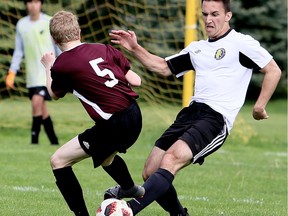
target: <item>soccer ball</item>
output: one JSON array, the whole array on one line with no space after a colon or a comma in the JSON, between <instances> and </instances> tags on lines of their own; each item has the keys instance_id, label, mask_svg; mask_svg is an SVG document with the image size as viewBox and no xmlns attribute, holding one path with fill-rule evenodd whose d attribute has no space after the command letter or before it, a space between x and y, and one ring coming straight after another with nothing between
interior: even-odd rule
<instances>
[{"instance_id":1,"label":"soccer ball","mask_svg":"<svg viewBox=\"0 0 288 216\"><path fill-rule=\"evenodd\" d=\"M114 199L116 198L111 198L103 201L100 206L96 212L96 216L133 216L133 212L132 212L131 208L129 208L127 204L124 200Z\"/></svg>"}]
</instances>

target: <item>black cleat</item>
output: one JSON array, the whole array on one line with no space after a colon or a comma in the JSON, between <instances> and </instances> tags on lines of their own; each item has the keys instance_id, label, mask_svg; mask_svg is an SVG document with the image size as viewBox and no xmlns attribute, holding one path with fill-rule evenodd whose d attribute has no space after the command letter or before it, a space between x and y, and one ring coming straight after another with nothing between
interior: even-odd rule
<instances>
[{"instance_id":1,"label":"black cleat","mask_svg":"<svg viewBox=\"0 0 288 216\"><path fill-rule=\"evenodd\" d=\"M169 215L172 216L189 216L188 209L186 208L184 208L184 214L180 214L182 213L176 215L172 214Z\"/></svg>"},{"instance_id":2,"label":"black cleat","mask_svg":"<svg viewBox=\"0 0 288 216\"><path fill-rule=\"evenodd\" d=\"M134 185L131 189L127 190L122 190L120 186L121 185L116 185L118 186L112 187L106 190L104 196L104 201L105 199L114 198L118 199L129 198L140 198L144 196L145 192L145 191L144 187L136 185Z\"/></svg>"},{"instance_id":3,"label":"black cleat","mask_svg":"<svg viewBox=\"0 0 288 216\"><path fill-rule=\"evenodd\" d=\"M184 208L185 215L183 216L189 216L188 209L186 208Z\"/></svg>"}]
</instances>

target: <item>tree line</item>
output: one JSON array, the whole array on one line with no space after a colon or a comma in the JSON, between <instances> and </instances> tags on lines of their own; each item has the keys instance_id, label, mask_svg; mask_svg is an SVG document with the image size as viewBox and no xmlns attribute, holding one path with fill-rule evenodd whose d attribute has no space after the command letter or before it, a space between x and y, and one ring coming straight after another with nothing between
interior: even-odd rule
<instances>
[{"instance_id":1,"label":"tree line","mask_svg":"<svg viewBox=\"0 0 288 216\"><path fill-rule=\"evenodd\" d=\"M98 0L97 2L90 0L73 2L69 0L46 0L43 7L44 11L51 15L62 8L69 10L81 15L79 19L83 36L83 40L92 42L109 43L109 38L108 33L110 29L116 26L120 27L124 26L128 28L133 26L138 29L137 35L143 37L143 42L148 44L146 48L152 47L151 50L157 50L159 55L169 55L176 50L178 51L184 47L185 0L137 0L138 8L131 4L123 4L123 1L113 0ZM233 16L231 22L231 26L236 30L245 34L249 34L260 42L272 55L282 70L283 75L279 85L273 97L280 98L287 97L287 0L232 0L232 8ZM17 76L19 91L15 92L7 91L5 87L5 77L10 65L11 58L14 48L15 25L18 19L26 15L25 7L22 0L0 2L0 98L4 98L12 94L25 94L25 84L23 71ZM257 97L260 91L263 75L255 70L248 90L247 99ZM167 30L164 35L157 34L157 29L164 27ZM141 7L144 3L149 5L149 19L147 16L147 10ZM158 6L168 5L159 10L152 10ZM199 25L198 37L203 37ZM177 29L170 33L169 29ZM165 37L166 44L162 43ZM155 42L154 47L150 44ZM101 20L96 17L103 17ZM90 24L92 19L94 23Z\"/></svg>"}]
</instances>

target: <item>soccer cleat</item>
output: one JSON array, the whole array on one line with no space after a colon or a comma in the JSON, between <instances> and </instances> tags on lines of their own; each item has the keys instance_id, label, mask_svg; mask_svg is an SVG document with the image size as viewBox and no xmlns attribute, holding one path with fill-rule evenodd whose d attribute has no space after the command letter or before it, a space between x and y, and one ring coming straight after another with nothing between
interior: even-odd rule
<instances>
[{"instance_id":1,"label":"soccer cleat","mask_svg":"<svg viewBox=\"0 0 288 216\"><path fill-rule=\"evenodd\" d=\"M144 196L145 192L145 191L144 187L136 185L134 185L131 189L127 190L122 190L120 186L121 185L116 185L118 186L112 187L106 190L104 196L104 201L105 199L114 198L118 199L129 198L139 198Z\"/></svg>"},{"instance_id":2,"label":"soccer cleat","mask_svg":"<svg viewBox=\"0 0 288 216\"><path fill-rule=\"evenodd\" d=\"M188 211L188 209L186 208L184 208L184 214L180 214L174 215L175 214L170 214L170 216L189 216Z\"/></svg>"},{"instance_id":3,"label":"soccer cleat","mask_svg":"<svg viewBox=\"0 0 288 216\"><path fill-rule=\"evenodd\" d=\"M184 208L185 215L183 216L189 216L188 211L188 209L186 208Z\"/></svg>"}]
</instances>

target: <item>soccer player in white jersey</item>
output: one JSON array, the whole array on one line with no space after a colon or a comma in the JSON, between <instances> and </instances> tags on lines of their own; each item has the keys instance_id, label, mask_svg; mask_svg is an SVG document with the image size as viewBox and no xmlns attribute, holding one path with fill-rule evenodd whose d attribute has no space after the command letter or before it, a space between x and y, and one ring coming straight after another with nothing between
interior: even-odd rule
<instances>
[{"instance_id":1,"label":"soccer player in white jersey","mask_svg":"<svg viewBox=\"0 0 288 216\"><path fill-rule=\"evenodd\" d=\"M268 115L265 108L273 93L281 76L281 71L269 53L252 37L237 32L231 28L229 22L232 16L229 0L202 0L202 12L208 39L193 42L179 53L164 59L150 53L138 44L134 31L114 30L110 33L113 43L121 45L135 55L145 67L165 76L173 75L180 76L192 69L196 71L195 86L195 92L188 107L183 108L178 114L175 121L156 142L146 162L143 173L145 194L142 198L138 198L128 201L135 215L155 200L171 215L188 215L187 209L182 207L177 197L177 193L172 183L176 173L189 164L203 164L204 158L214 152L221 147L230 131L237 115L244 102L247 88L251 78L253 69L259 69L264 75L261 92L253 108L253 116L255 120L267 119ZM118 188L110 188L105 192L117 198Z\"/></svg>"},{"instance_id":2,"label":"soccer player in white jersey","mask_svg":"<svg viewBox=\"0 0 288 216\"><path fill-rule=\"evenodd\" d=\"M54 43L49 32L49 21L51 17L41 12L43 0L24 0L28 15L22 18L17 22L16 29L15 47L9 71L6 80L6 87L14 89L14 81L17 71L19 71L22 59L24 58L26 73L26 86L29 92L29 97L32 104L32 116L31 139L31 144L38 144L39 140L39 135L41 128L41 124L42 124L51 144L58 144L58 139L55 133L53 123L47 108L46 100L51 100L46 87L46 76L45 69L40 61L43 54L48 51L54 51L57 55L61 52Z\"/></svg>"}]
</instances>

